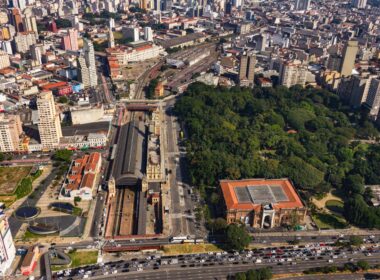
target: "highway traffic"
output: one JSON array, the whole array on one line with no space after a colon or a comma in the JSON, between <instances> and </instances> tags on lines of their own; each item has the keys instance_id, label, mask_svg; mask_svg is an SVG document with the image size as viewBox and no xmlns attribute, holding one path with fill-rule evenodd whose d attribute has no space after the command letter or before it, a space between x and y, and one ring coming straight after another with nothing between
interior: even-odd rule
<instances>
[{"instance_id":1,"label":"highway traffic","mask_svg":"<svg viewBox=\"0 0 380 280\"><path fill-rule=\"evenodd\" d=\"M109 277L121 279L127 275L129 279L160 279L164 274L166 279L195 279L200 276L203 279L214 279L218 277L224 277L237 272L259 267L270 266L274 273L278 273L301 272L314 267L332 265L339 266L347 263L351 263L355 264L358 260L364 260L373 265L380 263L380 250L379 246L375 244L358 248L352 248L348 247L344 248L334 247L330 244L322 243L316 243L299 246L293 246L271 247L251 250L237 251L231 251L211 252L203 254L196 254L172 256L164 256L157 254L149 255L144 258L115 261L117 262L102 263L85 267L57 272L58 279L80 279L90 277L94 279L100 279Z\"/></svg>"}]
</instances>

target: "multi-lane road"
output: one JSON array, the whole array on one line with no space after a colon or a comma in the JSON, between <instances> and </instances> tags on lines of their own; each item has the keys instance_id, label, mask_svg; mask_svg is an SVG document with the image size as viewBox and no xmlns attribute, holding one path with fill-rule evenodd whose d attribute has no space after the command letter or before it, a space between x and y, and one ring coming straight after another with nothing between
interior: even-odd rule
<instances>
[{"instance_id":1,"label":"multi-lane road","mask_svg":"<svg viewBox=\"0 0 380 280\"><path fill-rule=\"evenodd\" d=\"M284 257L285 249L280 252L279 247L274 254L270 249L238 253L215 254L188 255L175 257L163 258L155 256L155 259L136 259L129 261L123 261L108 263L102 266L93 266L85 268L81 271L78 269L70 272L65 278L81 279L85 273L91 276L92 279L105 279L109 278L116 279L205 279L224 279L228 276L251 269L255 269L265 267L271 267L273 274L289 274L297 272L302 272L311 268L322 267L329 265L340 267L347 263L355 264L358 260L364 260L372 265L379 264L380 253L373 251L371 255L365 251L352 250L332 248L326 248L322 251L318 253L321 249L303 248L305 249L292 249L285 251L288 257ZM307 257L310 253L314 257Z\"/></svg>"}]
</instances>

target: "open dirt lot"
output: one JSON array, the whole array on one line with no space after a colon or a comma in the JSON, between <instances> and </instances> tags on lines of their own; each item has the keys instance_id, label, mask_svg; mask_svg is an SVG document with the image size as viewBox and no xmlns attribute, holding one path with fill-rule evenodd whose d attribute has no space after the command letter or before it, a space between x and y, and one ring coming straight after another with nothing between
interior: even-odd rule
<instances>
[{"instance_id":1,"label":"open dirt lot","mask_svg":"<svg viewBox=\"0 0 380 280\"><path fill-rule=\"evenodd\" d=\"M21 180L26 176L28 175L32 167L28 166L20 166L16 167L0 167L0 194L12 194L20 181Z\"/></svg>"}]
</instances>

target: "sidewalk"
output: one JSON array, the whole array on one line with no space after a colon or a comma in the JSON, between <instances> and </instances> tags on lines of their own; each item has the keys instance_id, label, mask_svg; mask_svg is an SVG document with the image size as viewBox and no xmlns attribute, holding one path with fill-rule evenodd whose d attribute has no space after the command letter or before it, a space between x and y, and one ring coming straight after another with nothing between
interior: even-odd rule
<instances>
[{"instance_id":1,"label":"sidewalk","mask_svg":"<svg viewBox=\"0 0 380 280\"><path fill-rule=\"evenodd\" d=\"M297 231L275 232L258 232L250 233L254 236L267 236L265 237L271 236L275 237L276 236L285 236L283 237L296 235L299 236L322 236L341 235L339 234L348 235L369 235L376 234L376 235L380 234L380 230L371 230L355 228L348 228L350 229L333 230L329 230L301 231Z\"/></svg>"}]
</instances>

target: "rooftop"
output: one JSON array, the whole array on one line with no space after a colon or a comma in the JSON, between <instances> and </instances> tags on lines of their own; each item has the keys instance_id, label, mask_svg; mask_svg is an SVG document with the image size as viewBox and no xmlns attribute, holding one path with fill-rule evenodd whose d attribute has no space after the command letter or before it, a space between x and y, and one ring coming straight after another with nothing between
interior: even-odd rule
<instances>
[{"instance_id":1,"label":"rooftop","mask_svg":"<svg viewBox=\"0 0 380 280\"><path fill-rule=\"evenodd\" d=\"M220 182L227 209L232 209L257 210L264 204L272 204L274 209L289 208L300 208L304 206L289 179L246 179L244 180L223 180Z\"/></svg>"}]
</instances>

